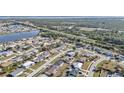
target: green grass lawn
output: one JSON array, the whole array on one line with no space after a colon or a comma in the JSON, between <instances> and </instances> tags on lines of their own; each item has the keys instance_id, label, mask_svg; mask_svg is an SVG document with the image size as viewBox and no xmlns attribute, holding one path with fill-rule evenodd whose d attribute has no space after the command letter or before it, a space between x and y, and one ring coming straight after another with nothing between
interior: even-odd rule
<instances>
[{"instance_id":1,"label":"green grass lawn","mask_svg":"<svg viewBox=\"0 0 124 93\"><path fill-rule=\"evenodd\" d=\"M59 59L60 58L58 58L54 59L51 63L51 64L55 64Z\"/></svg>"},{"instance_id":2,"label":"green grass lawn","mask_svg":"<svg viewBox=\"0 0 124 93\"><path fill-rule=\"evenodd\" d=\"M63 71L64 73L65 71L68 66L68 64L64 64L63 66L59 68L59 69L55 75L56 76L62 76L63 75Z\"/></svg>"},{"instance_id":3,"label":"green grass lawn","mask_svg":"<svg viewBox=\"0 0 124 93\"><path fill-rule=\"evenodd\" d=\"M15 70L21 63L17 62L17 63L10 64L9 66L3 68L3 72L8 73L9 73Z\"/></svg>"},{"instance_id":4,"label":"green grass lawn","mask_svg":"<svg viewBox=\"0 0 124 93\"><path fill-rule=\"evenodd\" d=\"M82 68L86 70L87 70L89 66L91 63L92 62L84 62L84 64Z\"/></svg>"},{"instance_id":5,"label":"green grass lawn","mask_svg":"<svg viewBox=\"0 0 124 93\"><path fill-rule=\"evenodd\" d=\"M17 54L15 54L5 57L1 57L0 59L1 61L4 60L8 59L15 56Z\"/></svg>"},{"instance_id":6,"label":"green grass lawn","mask_svg":"<svg viewBox=\"0 0 124 93\"><path fill-rule=\"evenodd\" d=\"M98 72L94 72L93 77L100 77L100 71Z\"/></svg>"},{"instance_id":7,"label":"green grass lawn","mask_svg":"<svg viewBox=\"0 0 124 93\"><path fill-rule=\"evenodd\" d=\"M40 62L39 62L32 66L31 68L35 70L45 63L44 61Z\"/></svg>"},{"instance_id":8,"label":"green grass lawn","mask_svg":"<svg viewBox=\"0 0 124 93\"><path fill-rule=\"evenodd\" d=\"M29 69L27 69L23 72L32 73L33 71Z\"/></svg>"},{"instance_id":9,"label":"green grass lawn","mask_svg":"<svg viewBox=\"0 0 124 93\"><path fill-rule=\"evenodd\" d=\"M22 74L17 77L26 77L27 75L23 73Z\"/></svg>"}]
</instances>

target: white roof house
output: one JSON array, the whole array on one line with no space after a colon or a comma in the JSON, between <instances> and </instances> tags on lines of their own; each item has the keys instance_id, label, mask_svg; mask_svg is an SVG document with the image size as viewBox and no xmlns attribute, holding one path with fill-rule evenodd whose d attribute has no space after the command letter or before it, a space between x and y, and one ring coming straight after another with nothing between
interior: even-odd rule
<instances>
[{"instance_id":1,"label":"white roof house","mask_svg":"<svg viewBox=\"0 0 124 93\"><path fill-rule=\"evenodd\" d=\"M0 51L0 56L4 55L9 56L13 54L13 51L2 51L1 53Z\"/></svg>"},{"instance_id":2,"label":"white roof house","mask_svg":"<svg viewBox=\"0 0 124 93\"><path fill-rule=\"evenodd\" d=\"M69 51L69 53L68 51L66 55L71 57L75 56L75 52L71 51Z\"/></svg>"},{"instance_id":3,"label":"white roof house","mask_svg":"<svg viewBox=\"0 0 124 93\"><path fill-rule=\"evenodd\" d=\"M83 63L77 62L78 63L74 63L73 66L76 68L81 69L83 65Z\"/></svg>"},{"instance_id":4,"label":"white roof house","mask_svg":"<svg viewBox=\"0 0 124 93\"><path fill-rule=\"evenodd\" d=\"M34 63L36 62L28 61L26 62L22 65L23 67L28 68L33 65L36 64Z\"/></svg>"}]
</instances>

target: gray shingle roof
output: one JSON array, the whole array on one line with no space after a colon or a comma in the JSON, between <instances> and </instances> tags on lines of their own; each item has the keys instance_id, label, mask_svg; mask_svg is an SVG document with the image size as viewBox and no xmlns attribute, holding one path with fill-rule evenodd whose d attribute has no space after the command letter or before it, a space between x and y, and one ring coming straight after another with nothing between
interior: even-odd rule
<instances>
[{"instance_id":1,"label":"gray shingle roof","mask_svg":"<svg viewBox=\"0 0 124 93\"><path fill-rule=\"evenodd\" d=\"M15 76L17 76L18 73L19 75L19 73L24 71L24 69L22 68L17 68L16 70L11 73L10 74L10 75Z\"/></svg>"}]
</instances>

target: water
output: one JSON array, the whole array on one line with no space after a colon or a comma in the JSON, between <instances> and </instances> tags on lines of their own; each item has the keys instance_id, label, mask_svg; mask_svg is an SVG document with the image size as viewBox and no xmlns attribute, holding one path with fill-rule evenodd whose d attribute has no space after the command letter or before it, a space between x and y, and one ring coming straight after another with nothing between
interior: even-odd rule
<instances>
[{"instance_id":1,"label":"water","mask_svg":"<svg viewBox=\"0 0 124 93\"><path fill-rule=\"evenodd\" d=\"M37 31L24 32L14 33L2 35L0 35L0 42L4 43L5 42L13 41L20 40L24 38L34 37L34 36L38 35L39 31L40 30L35 30Z\"/></svg>"}]
</instances>

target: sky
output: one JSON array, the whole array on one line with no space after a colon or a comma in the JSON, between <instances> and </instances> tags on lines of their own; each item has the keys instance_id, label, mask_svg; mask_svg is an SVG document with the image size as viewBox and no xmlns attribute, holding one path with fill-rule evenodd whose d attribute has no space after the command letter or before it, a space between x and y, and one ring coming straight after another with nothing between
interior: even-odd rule
<instances>
[{"instance_id":1,"label":"sky","mask_svg":"<svg viewBox=\"0 0 124 93\"><path fill-rule=\"evenodd\" d=\"M29 18L30 20L30 18L43 19L55 19L68 18L124 18L124 16L0 16L0 19L5 19L18 18L20 19L23 18L21 19L25 18Z\"/></svg>"}]
</instances>

